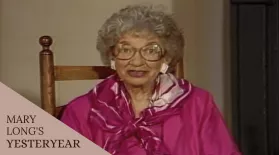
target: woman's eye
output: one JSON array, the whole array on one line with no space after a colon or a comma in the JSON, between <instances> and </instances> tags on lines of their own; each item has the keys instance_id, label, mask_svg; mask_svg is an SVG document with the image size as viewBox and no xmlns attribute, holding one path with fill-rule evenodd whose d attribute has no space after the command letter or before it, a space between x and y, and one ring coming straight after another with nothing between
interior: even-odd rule
<instances>
[{"instance_id":1,"label":"woman's eye","mask_svg":"<svg viewBox=\"0 0 279 155\"><path fill-rule=\"evenodd\" d=\"M130 51L130 49L126 48L125 48L120 51L123 53L129 53Z\"/></svg>"},{"instance_id":2,"label":"woman's eye","mask_svg":"<svg viewBox=\"0 0 279 155\"><path fill-rule=\"evenodd\" d=\"M149 48L148 50L147 48L147 53L150 54L158 54L159 52L159 50L155 48Z\"/></svg>"},{"instance_id":3,"label":"woman's eye","mask_svg":"<svg viewBox=\"0 0 279 155\"><path fill-rule=\"evenodd\" d=\"M154 54L156 51L153 49L148 49L148 53L150 54Z\"/></svg>"}]
</instances>

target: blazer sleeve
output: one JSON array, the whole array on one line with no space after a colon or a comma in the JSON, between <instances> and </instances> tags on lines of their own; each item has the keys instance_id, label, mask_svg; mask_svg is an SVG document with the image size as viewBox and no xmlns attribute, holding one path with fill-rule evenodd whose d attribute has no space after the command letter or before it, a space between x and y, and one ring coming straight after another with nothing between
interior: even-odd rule
<instances>
[{"instance_id":1,"label":"blazer sleeve","mask_svg":"<svg viewBox=\"0 0 279 155\"><path fill-rule=\"evenodd\" d=\"M94 131L90 126L89 122L88 121L88 114L90 110L90 104L86 98L88 97L86 96L82 96L75 99L68 104L67 105L62 115L60 120L65 124L74 130L88 139L92 141L94 137Z\"/></svg>"},{"instance_id":2,"label":"blazer sleeve","mask_svg":"<svg viewBox=\"0 0 279 155\"><path fill-rule=\"evenodd\" d=\"M238 149L226 125L222 115L215 103L213 98L212 95L208 94L205 101L205 105L202 113L200 130L200 137L202 144L204 155L241 155L241 154Z\"/></svg>"}]
</instances>

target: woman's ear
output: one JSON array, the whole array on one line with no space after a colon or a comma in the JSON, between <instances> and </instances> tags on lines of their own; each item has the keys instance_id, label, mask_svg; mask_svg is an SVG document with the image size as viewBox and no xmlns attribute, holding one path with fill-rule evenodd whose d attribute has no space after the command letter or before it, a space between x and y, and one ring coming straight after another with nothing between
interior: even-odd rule
<instances>
[{"instance_id":1,"label":"woman's ear","mask_svg":"<svg viewBox=\"0 0 279 155\"><path fill-rule=\"evenodd\" d=\"M110 63L111 69L115 70L116 69L115 64L115 58L112 53L112 49L108 50L107 51L107 55L110 61Z\"/></svg>"},{"instance_id":2,"label":"woman's ear","mask_svg":"<svg viewBox=\"0 0 279 155\"><path fill-rule=\"evenodd\" d=\"M111 66L111 69L116 70L115 63L115 62L112 58L110 62Z\"/></svg>"},{"instance_id":3,"label":"woman's ear","mask_svg":"<svg viewBox=\"0 0 279 155\"><path fill-rule=\"evenodd\" d=\"M160 70L160 72L164 74L167 73L167 72L169 68L168 64L164 63L162 63Z\"/></svg>"},{"instance_id":4,"label":"woman's ear","mask_svg":"<svg viewBox=\"0 0 279 155\"><path fill-rule=\"evenodd\" d=\"M171 63L171 59L169 57L165 57L163 60L161 67L160 72L164 74L168 72L170 61Z\"/></svg>"},{"instance_id":5,"label":"woman's ear","mask_svg":"<svg viewBox=\"0 0 279 155\"><path fill-rule=\"evenodd\" d=\"M171 63L172 59L169 57L164 57L164 59L163 63L164 63L168 65Z\"/></svg>"},{"instance_id":6,"label":"woman's ear","mask_svg":"<svg viewBox=\"0 0 279 155\"><path fill-rule=\"evenodd\" d=\"M114 57L113 58L113 53L111 52L113 52L111 48L110 49L106 51L106 54L111 61Z\"/></svg>"}]
</instances>

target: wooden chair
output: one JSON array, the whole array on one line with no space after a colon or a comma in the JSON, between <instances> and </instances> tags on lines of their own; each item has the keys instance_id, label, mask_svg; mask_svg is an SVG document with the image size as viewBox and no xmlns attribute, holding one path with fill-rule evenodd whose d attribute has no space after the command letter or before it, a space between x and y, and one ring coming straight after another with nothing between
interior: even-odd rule
<instances>
[{"instance_id":1,"label":"wooden chair","mask_svg":"<svg viewBox=\"0 0 279 155\"><path fill-rule=\"evenodd\" d=\"M53 53L50 48L52 44L53 40L50 36L42 36L39 40L40 45L42 46L42 50L39 55L40 69L40 74L41 96L41 108L58 119L61 115L65 106L57 107L55 99L55 81L79 80L91 80L104 79L109 76L115 72L108 66L60 66L54 65L54 60L53 62L54 57ZM174 73L177 77L182 78L184 77L183 66L183 61L176 66Z\"/></svg>"}]
</instances>

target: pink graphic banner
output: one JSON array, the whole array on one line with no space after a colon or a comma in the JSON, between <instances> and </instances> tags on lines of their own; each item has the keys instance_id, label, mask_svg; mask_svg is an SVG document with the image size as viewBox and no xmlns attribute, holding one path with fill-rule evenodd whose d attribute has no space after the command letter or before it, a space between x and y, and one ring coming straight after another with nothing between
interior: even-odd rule
<instances>
[{"instance_id":1,"label":"pink graphic banner","mask_svg":"<svg viewBox=\"0 0 279 155\"><path fill-rule=\"evenodd\" d=\"M0 141L1 139L0 148L0 154L5 155L75 155L79 154L102 155L110 155L108 153L98 146L70 128L55 118L44 111L40 108L0 82L0 101L1 105L0 112L1 125L0 129Z\"/></svg>"}]
</instances>

